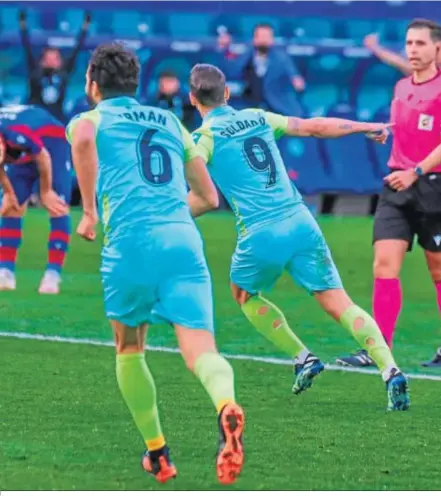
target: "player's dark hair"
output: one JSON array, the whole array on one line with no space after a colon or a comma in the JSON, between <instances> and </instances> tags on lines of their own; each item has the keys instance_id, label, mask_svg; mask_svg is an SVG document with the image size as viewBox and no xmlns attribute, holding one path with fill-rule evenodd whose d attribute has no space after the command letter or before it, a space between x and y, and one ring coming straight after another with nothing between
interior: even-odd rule
<instances>
[{"instance_id":1,"label":"player's dark hair","mask_svg":"<svg viewBox=\"0 0 441 496\"><path fill-rule=\"evenodd\" d=\"M139 82L140 65L137 56L130 50L120 43L115 42L108 44L103 44L97 47L92 55L89 66L89 75L91 80L96 82L103 98L108 98L126 95L134 96L137 90Z\"/></svg>"},{"instance_id":2,"label":"player's dark hair","mask_svg":"<svg viewBox=\"0 0 441 496\"><path fill-rule=\"evenodd\" d=\"M437 42L441 41L441 25L434 21L422 18L418 18L410 22L407 28L407 32L411 29L425 29L425 28L429 30L432 41Z\"/></svg>"},{"instance_id":3,"label":"player's dark hair","mask_svg":"<svg viewBox=\"0 0 441 496\"><path fill-rule=\"evenodd\" d=\"M176 73L172 70L168 69L161 71L159 75L159 79L166 78L173 78L177 79L178 78Z\"/></svg>"},{"instance_id":4,"label":"player's dark hair","mask_svg":"<svg viewBox=\"0 0 441 496\"><path fill-rule=\"evenodd\" d=\"M253 29L253 33L254 35L256 31L261 28L266 29L268 29L274 32L274 28L271 24L267 23L259 23L255 25Z\"/></svg>"},{"instance_id":5,"label":"player's dark hair","mask_svg":"<svg viewBox=\"0 0 441 496\"><path fill-rule=\"evenodd\" d=\"M198 64L193 67L190 76L190 88L191 92L201 105L208 107L213 107L221 105L225 103L225 94L226 78L224 74L220 69L213 65L207 64Z\"/></svg>"}]
</instances>

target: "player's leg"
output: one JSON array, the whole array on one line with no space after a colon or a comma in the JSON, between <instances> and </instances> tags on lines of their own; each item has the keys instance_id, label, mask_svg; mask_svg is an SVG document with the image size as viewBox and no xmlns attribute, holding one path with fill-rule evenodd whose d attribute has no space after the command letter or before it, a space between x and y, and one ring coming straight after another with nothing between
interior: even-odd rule
<instances>
[{"instance_id":1,"label":"player's leg","mask_svg":"<svg viewBox=\"0 0 441 496\"><path fill-rule=\"evenodd\" d=\"M406 252L411 248L414 235L414 223L409 211L398 207L380 199L374 222L373 240L374 244L374 264L373 268L374 280L372 304L373 308L373 315L389 347L392 347L394 333L402 305L402 294L399 276L401 268ZM356 366L361 367L374 365L365 349L352 355L340 357L336 362L342 365Z\"/></svg>"},{"instance_id":2,"label":"player's leg","mask_svg":"<svg viewBox=\"0 0 441 496\"><path fill-rule=\"evenodd\" d=\"M241 473L244 461L243 440L243 434L245 419L243 409L236 403L234 383L234 373L232 367L225 358L221 356L217 350L214 337L211 331L204 329L195 329L180 325L174 325L181 352L188 369L194 373L209 395L218 415L219 441L216 464L217 479L223 484L233 484Z\"/></svg>"},{"instance_id":3,"label":"player's leg","mask_svg":"<svg viewBox=\"0 0 441 496\"><path fill-rule=\"evenodd\" d=\"M354 303L345 292L339 275L328 247L320 230L312 217L308 220L304 219L309 225L310 232L308 236L305 226L303 240L303 250L296 252L289 266L289 270L293 278L310 293L315 295L316 299L325 311L350 332L360 346L364 348L377 364L387 385L389 401L388 409L407 409L409 405L407 390L407 381L398 368L377 324L370 315Z\"/></svg>"},{"instance_id":4,"label":"player's leg","mask_svg":"<svg viewBox=\"0 0 441 496\"><path fill-rule=\"evenodd\" d=\"M278 348L294 359L294 381L292 389L294 394L299 394L312 386L313 379L324 370L324 364L313 354L309 350L296 334L292 330L287 321L282 311L273 303L259 293L255 292L251 293L243 289L231 281L231 288L233 297L240 306L244 314L255 329Z\"/></svg>"},{"instance_id":5,"label":"player's leg","mask_svg":"<svg viewBox=\"0 0 441 496\"><path fill-rule=\"evenodd\" d=\"M421 216L418 228L418 241L424 250L426 261L435 289L438 309L441 313L441 219L441 215ZM423 366L430 367L441 367L441 346L436 352L435 356L429 361L422 363Z\"/></svg>"},{"instance_id":6,"label":"player's leg","mask_svg":"<svg viewBox=\"0 0 441 496\"><path fill-rule=\"evenodd\" d=\"M158 413L155 383L144 356L144 346L147 327L144 323L150 320L152 307L155 301L154 290L155 286L142 263L133 263L133 258L123 257L115 264L112 257L107 258L104 250L101 270L103 283L105 311L114 332L116 348L116 374L118 385L122 395L146 446L142 461L143 468L163 484L169 479L176 476L176 470L171 460L161 427ZM126 253L127 246L111 246L111 253ZM135 254L131 254L134 258L138 259Z\"/></svg>"},{"instance_id":7,"label":"player's leg","mask_svg":"<svg viewBox=\"0 0 441 496\"><path fill-rule=\"evenodd\" d=\"M174 232L181 245L176 251L170 250L166 258L168 273L159 286L158 301L153 310L154 315L174 324L182 355L187 366L199 379L209 395L218 413L219 447L216 462L217 479L224 484L233 483L239 475L242 469L244 458L242 443L242 434L244 427L244 414L242 409L235 401L234 374L230 364L218 352L215 344L214 335L213 309L211 280L203 254L202 244L194 228L184 226L181 233Z\"/></svg>"},{"instance_id":8,"label":"player's leg","mask_svg":"<svg viewBox=\"0 0 441 496\"><path fill-rule=\"evenodd\" d=\"M283 272L285 266L292 253L292 236L293 220L289 219L272 226L268 230L262 230L246 240L239 243L233 256L230 275L232 295L241 308L243 313L256 330L282 351L294 359L295 367L295 374L293 391L296 395L310 387L314 378L323 370L324 366L317 357L310 352L305 345L291 329L282 311L273 303L261 295L260 291L269 290L274 284Z\"/></svg>"},{"instance_id":9,"label":"player's leg","mask_svg":"<svg viewBox=\"0 0 441 496\"><path fill-rule=\"evenodd\" d=\"M116 347L116 373L117 381L121 394L146 445L146 452L143 458L143 466L146 471L153 474L158 481L163 483L177 475L176 469L170 460L168 450L161 426L157 404L157 396L155 382L145 359L144 350L145 337L147 329L147 325L129 326L117 321L110 321L114 332Z\"/></svg>"},{"instance_id":10,"label":"player's leg","mask_svg":"<svg viewBox=\"0 0 441 496\"><path fill-rule=\"evenodd\" d=\"M70 213L62 216L50 218L50 230L48 242L48 258L45 272L40 284L39 291L42 294L56 294L60 293L61 274L66 258L69 246L71 230L71 224ZM70 163L68 159L68 146L65 140L57 138L45 139L45 144L51 156L52 162L52 166L53 188L57 194L69 204L70 203L72 188L72 179L70 167Z\"/></svg>"},{"instance_id":11,"label":"player's leg","mask_svg":"<svg viewBox=\"0 0 441 496\"><path fill-rule=\"evenodd\" d=\"M16 284L15 271L18 252L21 245L22 239L23 217L25 213L27 202L32 190L32 185L36 177L36 173L33 165L23 165L19 166L8 166L7 171L8 177L11 183L18 201L20 208L13 208L6 203L4 197L2 203L0 225L0 291L5 290L16 290Z\"/></svg>"}]
</instances>

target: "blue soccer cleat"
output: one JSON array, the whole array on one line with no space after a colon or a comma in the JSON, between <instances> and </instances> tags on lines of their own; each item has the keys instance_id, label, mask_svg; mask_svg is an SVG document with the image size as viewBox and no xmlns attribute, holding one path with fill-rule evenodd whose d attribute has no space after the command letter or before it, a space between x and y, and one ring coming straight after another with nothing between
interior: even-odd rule
<instances>
[{"instance_id":1,"label":"blue soccer cleat","mask_svg":"<svg viewBox=\"0 0 441 496\"><path fill-rule=\"evenodd\" d=\"M388 411L401 411L408 410L410 406L409 390L407 378L398 370L394 369L391 376L387 382L386 385L388 397Z\"/></svg>"},{"instance_id":2,"label":"blue soccer cleat","mask_svg":"<svg viewBox=\"0 0 441 496\"><path fill-rule=\"evenodd\" d=\"M312 386L314 378L320 374L325 368L324 364L320 360L320 359L311 354L309 354L304 363L300 364L299 363L295 364L294 373L294 383L292 388L292 392L297 395L308 389Z\"/></svg>"}]
</instances>

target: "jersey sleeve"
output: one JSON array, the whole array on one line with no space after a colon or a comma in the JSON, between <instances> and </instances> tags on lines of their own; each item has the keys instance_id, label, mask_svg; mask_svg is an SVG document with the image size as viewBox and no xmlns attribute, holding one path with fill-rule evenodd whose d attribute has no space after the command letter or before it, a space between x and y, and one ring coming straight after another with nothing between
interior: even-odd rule
<instances>
[{"instance_id":1,"label":"jersey sleeve","mask_svg":"<svg viewBox=\"0 0 441 496\"><path fill-rule=\"evenodd\" d=\"M286 135L288 128L289 117L274 113L270 112L265 112L265 116L269 125L273 130L275 139L279 139L285 135Z\"/></svg>"},{"instance_id":2,"label":"jersey sleeve","mask_svg":"<svg viewBox=\"0 0 441 496\"><path fill-rule=\"evenodd\" d=\"M72 143L73 133L76 127L80 121L89 120L94 124L95 130L95 136L101 120L100 112L96 109L82 113L72 118L68 125L66 129L66 137L67 141L71 144Z\"/></svg>"},{"instance_id":3,"label":"jersey sleeve","mask_svg":"<svg viewBox=\"0 0 441 496\"><path fill-rule=\"evenodd\" d=\"M191 135L183 125L179 121L179 125L181 129L182 138L183 142L184 150L184 163L189 161L193 159L199 155L196 152L196 147Z\"/></svg>"},{"instance_id":4,"label":"jersey sleeve","mask_svg":"<svg viewBox=\"0 0 441 496\"><path fill-rule=\"evenodd\" d=\"M193 133L193 138L196 144L197 154L198 156L202 157L207 164L211 162L213 154L214 143L213 142L213 136L210 130L201 128Z\"/></svg>"}]
</instances>

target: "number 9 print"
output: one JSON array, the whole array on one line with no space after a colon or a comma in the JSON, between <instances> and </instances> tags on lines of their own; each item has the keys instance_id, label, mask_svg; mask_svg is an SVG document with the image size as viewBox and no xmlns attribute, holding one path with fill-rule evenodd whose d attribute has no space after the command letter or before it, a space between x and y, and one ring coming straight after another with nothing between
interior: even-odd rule
<instances>
[{"instance_id":1,"label":"number 9 print","mask_svg":"<svg viewBox=\"0 0 441 496\"><path fill-rule=\"evenodd\" d=\"M255 171L260 173L267 172L268 176L267 181L266 188L271 188L276 184L277 176L276 164L268 145L262 138L256 137L245 139L243 146L244 153L251 168Z\"/></svg>"}]
</instances>

